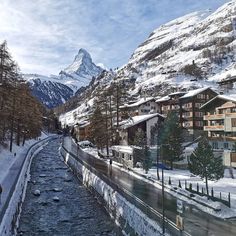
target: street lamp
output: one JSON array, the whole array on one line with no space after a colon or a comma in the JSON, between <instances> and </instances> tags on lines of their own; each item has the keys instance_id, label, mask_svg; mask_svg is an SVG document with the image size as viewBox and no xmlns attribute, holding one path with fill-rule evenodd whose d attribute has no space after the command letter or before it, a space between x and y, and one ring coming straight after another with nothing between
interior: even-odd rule
<instances>
[{"instance_id":1,"label":"street lamp","mask_svg":"<svg viewBox=\"0 0 236 236\"><path fill-rule=\"evenodd\" d=\"M164 165L163 167L164 160L163 153L163 146L171 146L168 144L161 144L160 147L160 153L162 164L162 233L164 236L165 232L165 206L164 202L165 204L164 199L165 201L164 194L164 167L163 169Z\"/></svg>"}]
</instances>

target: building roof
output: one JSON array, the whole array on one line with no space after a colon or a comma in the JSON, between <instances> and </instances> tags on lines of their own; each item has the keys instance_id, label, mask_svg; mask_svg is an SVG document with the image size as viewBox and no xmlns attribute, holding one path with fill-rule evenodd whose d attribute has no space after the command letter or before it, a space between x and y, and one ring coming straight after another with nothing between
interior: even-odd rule
<instances>
[{"instance_id":1,"label":"building roof","mask_svg":"<svg viewBox=\"0 0 236 236\"><path fill-rule=\"evenodd\" d=\"M200 93L201 93L210 88L211 87L203 87L205 88L201 88L193 90L188 91L187 93L180 98L181 99L193 97Z\"/></svg>"},{"instance_id":2,"label":"building roof","mask_svg":"<svg viewBox=\"0 0 236 236\"><path fill-rule=\"evenodd\" d=\"M150 119L158 116L164 118L164 116L159 114L160 113L156 113L154 114L142 115L131 117L128 119L121 122L120 123L121 128L126 129L136 125L142 122L146 121Z\"/></svg>"},{"instance_id":3,"label":"building roof","mask_svg":"<svg viewBox=\"0 0 236 236\"><path fill-rule=\"evenodd\" d=\"M154 100L154 98L153 97L150 97L146 98L142 98L136 102L131 104L126 104L120 107L122 109L123 108L136 107L141 105L152 100Z\"/></svg>"},{"instance_id":4,"label":"building roof","mask_svg":"<svg viewBox=\"0 0 236 236\"><path fill-rule=\"evenodd\" d=\"M159 102L164 102L170 100L172 96L179 95L183 95L178 98L181 99L190 98L195 96L200 93L201 93L210 88L211 87L203 87L205 88L194 89L196 90L191 90L186 92L182 91L181 93L181 91L172 93L168 95L156 100L157 104Z\"/></svg>"},{"instance_id":5,"label":"building roof","mask_svg":"<svg viewBox=\"0 0 236 236\"><path fill-rule=\"evenodd\" d=\"M111 150L115 150L115 151L124 153L133 154L133 148L130 146L120 145L116 145L118 146L113 146L112 145Z\"/></svg>"},{"instance_id":6,"label":"building roof","mask_svg":"<svg viewBox=\"0 0 236 236\"><path fill-rule=\"evenodd\" d=\"M157 104L159 102L162 102L170 100L170 98L167 94L167 96L165 96L156 100Z\"/></svg>"},{"instance_id":7,"label":"building roof","mask_svg":"<svg viewBox=\"0 0 236 236\"><path fill-rule=\"evenodd\" d=\"M222 100L226 102L229 101L231 101L236 103L236 94L232 94L230 95L218 95L210 100L200 107L200 109L204 109L213 103L216 103L217 100Z\"/></svg>"}]
</instances>

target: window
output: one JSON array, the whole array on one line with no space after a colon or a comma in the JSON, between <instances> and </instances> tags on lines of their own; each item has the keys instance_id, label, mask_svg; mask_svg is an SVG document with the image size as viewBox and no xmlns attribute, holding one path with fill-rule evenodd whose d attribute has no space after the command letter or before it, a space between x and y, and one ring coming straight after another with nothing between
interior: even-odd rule
<instances>
[{"instance_id":1,"label":"window","mask_svg":"<svg viewBox=\"0 0 236 236\"><path fill-rule=\"evenodd\" d=\"M122 153L122 157L124 160L124 153Z\"/></svg>"},{"instance_id":2,"label":"window","mask_svg":"<svg viewBox=\"0 0 236 236\"><path fill-rule=\"evenodd\" d=\"M213 149L218 149L218 143L217 142L213 142L212 145Z\"/></svg>"},{"instance_id":3,"label":"window","mask_svg":"<svg viewBox=\"0 0 236 236\"><path fill-rule=\"evenodd\" d=\"M226 143L228 142L224 143L224 149L228 149L229 147L228 143Z\"/></svg>"},{"instance_id":4,"label":"window","mask_svg":"<svg viewBox=\"0 0 236 236\"><path fill-rule=\"evenodd\" d=\"M232 127L236 127L236 118L232 118L231 121L231 123Z\"/></svg>"},{"instance_id":5,"label":"window","mask_svg":"<svg viewBox=\"0 0 236 236\"><path fill-rule=\"evenodd\" d=\"M132 160L132 155L129 155L129 160Z\"/></svg>"},{"instance_id":6,"label":"window","mask_svg":"<svg viewBox=\"0 0 236 236\"><path fill-rule=\"evenodd\" d=\"M205 99L205 95L203 94L198 94L197 97L199 99Z\"/></svg>"}]
</instances>

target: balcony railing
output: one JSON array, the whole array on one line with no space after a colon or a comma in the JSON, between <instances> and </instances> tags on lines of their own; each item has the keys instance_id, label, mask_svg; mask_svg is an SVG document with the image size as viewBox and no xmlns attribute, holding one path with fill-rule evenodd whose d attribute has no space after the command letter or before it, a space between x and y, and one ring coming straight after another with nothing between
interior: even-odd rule
<instances>
[{"instance_id":1,"label":"balcony railing","mask_svg":"<svg viewBox=\"0 0 236 236\"><path fill-rule=\"evenodd\" d=\"M225 114L215 114L211 115L204 115L204 120L212 120L225 119Z\"/></svg>"},{"instance_id":2,"label":"balcony railing","mask_svg":"<svg viewBox=\"0 0 236 236\"><path fill-rule=\"evenodd\" d=\"M224 131L224 125L216 125L212 126L204 126L204 131L210 131L214 130L215 132L215 130L220 131Z\"/></svg>"},{"instance_id":3,"label":"balcony railing","mask_svg":"<svg viewBox=\"0 0 236 236\"><path fill-rule=\"evenodd\" d=\"M210 137L208 137L209 140L216 141L236 141L236 137L221 136L220 137L214 136Z\"/></svg>"},{"instance_id":4,"label":"balcony railing","mask_svg":"<svg viewBox=\"0 0 236 236\"><path fill-rule=\"evenodd\" d=\"M204 120L214 120L225 119L226 117L235 118L236 118L236 113L226 113L224 114L216 114L208 115L204 115Z\"/></svg>"}]
</instances>

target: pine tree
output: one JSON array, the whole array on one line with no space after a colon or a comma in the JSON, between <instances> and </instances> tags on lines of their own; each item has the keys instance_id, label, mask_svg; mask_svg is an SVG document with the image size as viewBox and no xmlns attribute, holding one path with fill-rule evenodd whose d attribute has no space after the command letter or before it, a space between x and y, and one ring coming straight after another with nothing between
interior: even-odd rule
<instances>
[{"instance_id":1,"label":"pine tree","mask_svg":"<svg viewBox=\"0 0 236 236\"><path fill-rule=\"evenodd\" d=\"M12 151L13 142L17 141L16 142L19 146L22 139L23 143L26 138L35 138L41 134L41 123L42 117L41 106L37 100L32 96L28 85L22 80L19 69L16 63L12 60L11 56L8 51L6 42L0 45L0 144L4 144L6 141L10 141L10 151Z\"/></svg>"},{"instance_id":2,"label":"pine tree","mask_svg":"<svg viewBox=\"0 0 236 236\"><path fill-rule=\"evenodd\" d=\"M218 180L224 176L224 168L222 160L222 158L218 156L214 157L213 150L212 148L208 142L208 140L204 137L203 139L199 141L198 146L195 150L190 157L189 168L190 172L196 175L200 176L201 179L205 179L207 194L209 196L208 180Z\"/></svg>"},{"instance_id":3,"label":"pine tree","mask_svg":"<svg viewBox=\"0 0 236 236\"><path fill-rule=\"evenodd\" d=\"M183 150L182 145L182 129L179 124L179 119L175 112L171 112L169 113L168 113L167 117L164 122L160 134L161 132L159 143L160 141L160 145L163 145L163 149L164 159L170 162L170 166L172 170L173 168L173 162L175 161L179 161L182 159L181 155Z\"/></svg>"},{"instance_id":4,"label":"pine tree","mask_svg":"<svg viewBox=\"0 0 236 236\"><path fill-rule=\"evenodd\" d=\"M90 137L91 141L95 143L98 148L99 149L103 149L106 145L106 140L107 142L106 135L106 125L104 117L103 113L102 115L101 107L97 105L92 116L90 118L90 122L91 128Z\"/></svg>"},{"instance_id":5,"label":"pine tree","mask_svg":"<svg viewBox=\"0 0 236 236\"><path fill-rule=\"evenodd\" d=\"M137 146L137 148L135 148L134 155L138 155L137 156L141 162L144 170L145 170L146 173L148 173L148 171L151 167L152 165L152 161L149 148L147 145L146 135L144 131L141 129L139 127L135 134L134 140L132 142L133 145Z\"/></svg>"}]
</instances>

